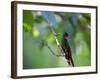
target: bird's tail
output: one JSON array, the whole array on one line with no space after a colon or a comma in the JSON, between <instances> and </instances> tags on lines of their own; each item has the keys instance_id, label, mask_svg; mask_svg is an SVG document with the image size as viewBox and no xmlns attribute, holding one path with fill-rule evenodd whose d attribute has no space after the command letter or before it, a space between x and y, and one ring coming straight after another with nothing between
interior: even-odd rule
<instances>
[{"instance_id":1,"label":"bird's tail","mask_svg":"<svg viewBox=\"0 0 100 80\"><path fill-rule=\"evenodd\" d=\"M74 68L74 63L72 58L70 59L71 61L71 63Z\"/></svg>"},{"instance_id":2,"label":"bird's tail","mask_svg":"<svg viewBox=\"0 0 100 80\"><path fill-rule=\"evenodd\" d=\"M74 63L72 59L72 57L69 61L68 59L67 62L69 65L74 67Z\"/></svg>"}]
</instances>

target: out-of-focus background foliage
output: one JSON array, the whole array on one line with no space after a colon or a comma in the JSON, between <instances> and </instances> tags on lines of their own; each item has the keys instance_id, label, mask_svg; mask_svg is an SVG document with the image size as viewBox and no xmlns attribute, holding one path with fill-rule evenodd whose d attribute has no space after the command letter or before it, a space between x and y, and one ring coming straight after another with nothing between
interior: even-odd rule
<instances>
[{"instance_id":1,"label":"out-of-focus background foliage","mask_svg":"<svg viewBox=\"0 0 100 80\"><path fill-rule=\"evenodd\" d=\"M48 44L55 53L56 54L61 54L59 50L55 41L54 36L50 28L48 27L50 26L57 32L55 33L59 33L58 38L58 39L61 44L62 40L62 36L64 32L67 32L69 35L69 41L68 41L70 45L75 66L90 66L91 64L91 46L90 42L91 36L91 24L90 26L91 20L91 14L89 13L83 13L59 12L40 11L37 11L23 10L23 69L27 69L42 68L48 68L65 67L69 67L65 58L63 57L57 57L53 55L52 54L45 44L45 43L49 43Z\"/></svg>"}]
</instances>

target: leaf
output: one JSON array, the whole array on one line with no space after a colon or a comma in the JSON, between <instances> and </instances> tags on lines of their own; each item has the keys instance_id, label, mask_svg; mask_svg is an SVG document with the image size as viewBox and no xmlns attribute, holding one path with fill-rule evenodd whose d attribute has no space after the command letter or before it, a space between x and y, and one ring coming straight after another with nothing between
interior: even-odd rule
<instances>
[{"instance_id":1,"label":"leaf","mask_svg":"<svg viewBox=\"0 0 100 80\"><path fill-rule=\"evenodd\" d=\"M89 24L91 20L91 14L89 13L81 15L86 18Z\"/></svg>"},{"instance_id":2,"label":"leaf","mask_svg":"<svg viewBox=\"0 0 100 80\"><path fill-rule=\"evenodd\" d=\"M33 37L36 37L34 38L39 37L39 33L38 29L34 27L32 30L32 33Z\"/></svg>"},{"instance_id":3,"label":"leaf","mask_svg":"<svg viewBox=\"0 0 100 80\"><path fill-rule=\"evenodd\" d=\"M23 13L23 27L26 32L29 31L31 31L33 24L34 19L33 18L32 12L29 10L24 10Z\"/></svg>"},{"instance_id":4,"label":"leaf","mask_svg":"<svg viewBox=\"0 0 100 80\"><path fill-rule=\"evenodd\" d=\"M27 32L30 32L32 28L31 25L27 24L28 23L23 23L24 30Z\"/></svg>"},{"instance_id":5,"label":"leaf","mask_svg":"<svg viewBox=\"0 0 100 80\"><path fill-rule=\"evenodd\" d=\"M41 23L43 21L43 17L41 16L36 16L35 20L33 20L37 23Z\"/></svg>"}]
</instances>

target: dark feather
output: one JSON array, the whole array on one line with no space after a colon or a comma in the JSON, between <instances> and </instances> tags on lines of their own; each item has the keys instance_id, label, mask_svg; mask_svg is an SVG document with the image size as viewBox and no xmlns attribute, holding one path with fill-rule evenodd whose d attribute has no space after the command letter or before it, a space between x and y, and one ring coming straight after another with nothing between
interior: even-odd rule
<instances>
[{"instance_id":1,"label":"dark feather","mask_svg":"<svg viewBox=\"0 0 100 80\"><path fill-rule=\"evenodd\" d=\"M65 57L69 65L75 66L74 65L74 63L72 57L71 50L69 45L67 39L64 38L66 35L64 33L63 40L62 45L61 45L63 50L65 54ZM67 35L67 36L68 36L69 35Z\"/></svg>"}]
</instances>

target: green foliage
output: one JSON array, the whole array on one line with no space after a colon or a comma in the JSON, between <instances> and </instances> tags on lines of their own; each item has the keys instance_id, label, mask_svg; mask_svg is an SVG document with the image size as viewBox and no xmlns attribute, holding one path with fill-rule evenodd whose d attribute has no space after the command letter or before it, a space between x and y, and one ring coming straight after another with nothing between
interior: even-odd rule
<instances>
[{"instance_id":1,"label":"green foliage","mask_svg":"<svg viewBox=\"0 0 100 80\"><path fill-rule=\"evenodd\" d=\"M87 13L80 13L62 12L58 12L34 11L24 10L23 13L23 56L23 68L26 69L41 68L45 68L62 67L68 67L68 65L66 59L63 57L57 57L53 55L52 54L48 48L45 44L49 43L48 44L55 53L56 54L61 54L60 50L58 48L53 34L50 28L50 26L53 28L58 35L57 36L60 43L62 42L62 36L64 32L68 32L69 36L69 43L71 48L72 54L74 61L75 66L90 66L91 64L91 41L90 43L91 35L90 23L91 19L91 14ZM31 31L31 35L30 33Z\"/></svg>"},{"instance_id":2,"label":"green foliage","mask_svg":"<svg viewBox=\"0 0 100 80\"><path fill-rule=\"evenodd\" d=\"M23 25L24 29L26 32L30 32L32 29L32 28L34 21L33 17L32 12L27 10L23 10Z\"/></svg>"},{"instance_id":3,"label":"green foliage","mask_svg":"<svg viewBox=\"0 0 100 80\"><path fill-rule=\"evenodd\" d=\"M41 23L43 21L43 17L42 16L38 16L33 20L37 23Z\"/></svg>"}]
</instances>

